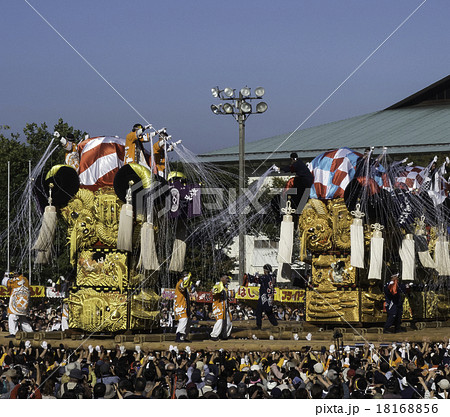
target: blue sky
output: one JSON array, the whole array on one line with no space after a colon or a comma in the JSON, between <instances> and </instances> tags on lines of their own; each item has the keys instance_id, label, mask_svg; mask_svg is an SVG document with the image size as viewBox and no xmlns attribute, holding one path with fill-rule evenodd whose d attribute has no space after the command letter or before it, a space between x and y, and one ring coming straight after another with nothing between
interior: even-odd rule
<instances>
[{"instance_id":1,"label":"blue sky","mask_svg":"<svg viewBox=\"0 0 450 417\"><path fill-rule=\"evenodd\" d=\"M184 144L196 154L238 144L238 126L231 116L214 116L209 106L219 102L210 95L211 87L265 87L269 110L261 115L251 115L247 122L246 139L252 141L292 131L420 4L422 0L286 0L278 1L230 0L223 2L208 0L183 1L49 0L28 0L139 112L157 128L165 126L175 139L182 139ZM45 122L51 126L61 117L77 128L88 131L91 135L126 135L134 123L144 121L22 0L3 0L0 15L0 125L7 124L20 133L27 122ZM414 15L303 127L309 127L382 109L450 74L450 57L448 50L450 5L444 0L428 0Z\"/></svg>"}]
</instances>

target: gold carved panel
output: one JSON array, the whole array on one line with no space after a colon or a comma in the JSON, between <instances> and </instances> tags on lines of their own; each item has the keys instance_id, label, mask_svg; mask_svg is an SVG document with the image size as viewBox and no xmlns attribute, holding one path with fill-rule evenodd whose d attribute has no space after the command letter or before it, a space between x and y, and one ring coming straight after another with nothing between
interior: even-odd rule
<instances>
[{"instance_id":1,"label":"gold carved panel","mask_svg":"<svg viewBox=\"0 0 450 417\"><path fill-rule=\"evenodd\" d=\"M94 332L105 331L110 331L112 332L126 329L127 321L127 295L116 292L99 292L91 288L83 288L76 292L70 293L68 300L70 310L69 319L69 328L80 328L86 331Z\"/></svg>"},{"instance_id":2,"label":"gold carved panel","mask_svg":"<svg viewBox=\"0 0 450 417\"><path fill-rule=\"evenodd\" d=\"M359 322L359 290L352 291L332 290L321 291L316 288L315 291L307 291L306 298L306 321L310 321L315 322L319 321L328 322Z\"/></svg>"},{"instance_id":3,"label":"gold carved panel","mask_svg":"<svg viewBox=\"0 0 450 417\"><path fill-rule=\"evenodd\" d=\"M127 254L119 252L115 250L99 249L95 250L86 250L81 252L78 258L78 262L76 284L79 286L99 286L118 287L122 292L127 283L128 277L127 258Z\"/></svg>"}]
</instances>

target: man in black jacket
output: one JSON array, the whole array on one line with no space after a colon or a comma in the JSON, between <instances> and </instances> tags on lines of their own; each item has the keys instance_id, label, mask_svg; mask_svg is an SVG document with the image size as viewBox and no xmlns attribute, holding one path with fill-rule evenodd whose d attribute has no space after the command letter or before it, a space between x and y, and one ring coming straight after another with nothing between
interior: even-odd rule
<instances>
[{"instance_id":1,"label":"man in black jacket","mask_svg":"<svg viewBox=\"0 0 450 417\"><path fill-rule=\"evenodd\" d=\"M259 282L260 286L259 297L256 312L256 325L258 329L261 329L262 323L262 315L264 311L272 325L277 326L278 324L277 320L273 311L273 303L274 297L275 283L276 279L272 274L272 269L271 265L267 264L263 266L264 274L265 275L259 276Z\"/></svg>"}]
</instances>

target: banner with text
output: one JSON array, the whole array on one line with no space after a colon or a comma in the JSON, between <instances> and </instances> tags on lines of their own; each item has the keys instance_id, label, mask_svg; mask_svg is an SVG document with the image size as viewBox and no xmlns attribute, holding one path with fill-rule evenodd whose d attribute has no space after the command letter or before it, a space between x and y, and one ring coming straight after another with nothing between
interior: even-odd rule
<instances>
[{"instance_id":1,"label":"banner with text","mask_svg":"<svg viewBox=\"0 0 450 417\"><path fill-rule=\"evenodd\" d=\"M301 289L285 289L275 288L274 301L285 303L305 303L305 290ZM258 300L259 296L259 287L248 287L240 286L236 294L236 299L241 300Z\"/></svg>"},{"instance_id":2,"label":"banner with text","mask_svg":"<svg viewBox=\"0 0 450 417\"><path fill-rule=\"evenodd\" d=\"M44 286L30 286L30 293L31 297L45 297L46 295ZM10 295L6 286L0 286L0 298L3 298L11 296Z\"/></svg>"}]
</instances>

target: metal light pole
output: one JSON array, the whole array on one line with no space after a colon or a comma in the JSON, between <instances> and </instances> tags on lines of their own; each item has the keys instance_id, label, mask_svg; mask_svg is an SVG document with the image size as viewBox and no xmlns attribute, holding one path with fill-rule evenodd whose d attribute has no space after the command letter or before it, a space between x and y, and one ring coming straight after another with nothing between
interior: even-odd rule
<instances>
[{"instance_id":1,"label":"metal light pole","mask_svg":"<svg viewBox=\"0 0 450 417\"><path fill-rule=\"evenodd\" d=\"M265 92L264 88L258 87L254 90L255 96L251 98L251 90L247 87L241 88L238 96L235 96L235 90L230 88L226 88L222 90L217 87L211 89L212 96L226 102L223 104L215 105L211 105L211 109L214 114L223 115L229 114L233 116L239 125L239 198L242 203L245 185L245 122L250 114L260 114L266 112L268 105L264 102L259 102L256 106L256 112L252 113L252 107L249 101L261 99ZM239 284L242 285L244 275L246 270L245 259L245 214L242 209L239 214Z\"/></svg>"}]
</instances>

